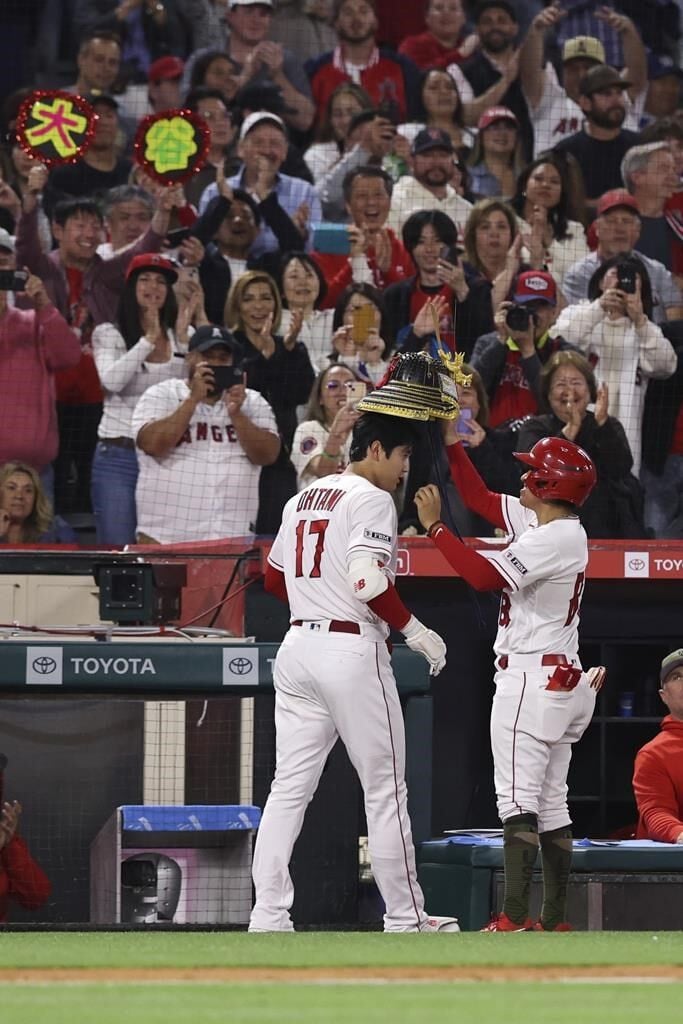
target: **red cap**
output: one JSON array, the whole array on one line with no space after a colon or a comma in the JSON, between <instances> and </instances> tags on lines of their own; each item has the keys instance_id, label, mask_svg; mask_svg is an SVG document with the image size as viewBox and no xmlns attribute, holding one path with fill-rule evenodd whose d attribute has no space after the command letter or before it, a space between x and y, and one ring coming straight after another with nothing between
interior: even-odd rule
<instances>
[{"instance_id":1,"label":"red cap","mask_svg":"<svg viewBox=\"0 0 683 1024\"><path fill-rule=\"evenodd\" d=\"M161 254L157 253L143 253L134 257L129 264L126 273L126 281L135 273L144 270L148 270L163 274L171 285L177 280L178 274L173 262Z\"/></svg>"},{"instance_id":2,"label":"red cap","mask_svg":"<svg viewBox=\"0 0 683 1024\"><path fill-rule=\"evenodd\" d=\"M479 119L477 127L480 131L485 129L495 122L502 120L511 121L516 127L520 126L517 118L513 111L504 106L495 106L486 109Z\"/></svg>"},{"instance_id":3,"label":"red cap","mask_svg":"<svg viewBox=\"0 0 683 1024\"><path fill-rule=\"evenodd\" d=\"M596 207L596 215L599 216L619 207L625 207L639 214L638 206L634 196L624 189L613 189L603 194L599 200Z\"/></svg>"},{"instance_id":4,"label":"red cap","mask_svg":"<svg viewBox=\"0 0 683 1024\"><path fill-rule=\"evenodd\" d=\"M170 80L182 77L184 70L184 62L178 57L172 55L169 55L156 59L150 66L148 72L148 82L159 82L165 80Z\"/></svg>"},{"instance_id":5,"label":"red cap","mask_svg":"<svg viewBox=\"0 0 683 1024\"><path fill-rule=\"evenodd\" d=\"M532 270L523 272L518 276L513 297L513 301L517 303L524 303L534 301L542 301L555 306L557 302L557 287L553 276L545 271Z\"/></svg>"}]
</instances>

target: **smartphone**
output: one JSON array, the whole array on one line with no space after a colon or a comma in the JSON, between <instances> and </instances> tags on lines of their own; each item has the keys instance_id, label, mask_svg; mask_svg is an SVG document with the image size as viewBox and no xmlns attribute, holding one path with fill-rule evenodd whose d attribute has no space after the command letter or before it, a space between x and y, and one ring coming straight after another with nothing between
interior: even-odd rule
<instances>
[{"instance_id":1,"label":"smartphone","mask_svg":"<svg viewBox=\"0 0 683 1024\"><path fill-rule=\"evenodd\" d=\"M179 228L167 232L166 237L166 241L168 245L174 248L180 245L184 241L192 235L192 231L191 228Z\"/></svg>"},{"instance_id":2,"label":"smartphone","mask_svg":"<svg viewBox=\"0 0 683 1024\"><path fill-rule=\"evenodd\" d=\"M472 409L468 408L461 408L456 424L456 429L459 434L463 434L472 433L469 426L469 423L472 418ZM468 446L470 442L462 441L463 446Z\"/></svg>"},{"instance_id":3,"label":"smartphone","mask_svg":"<svg viewBox=\"0 0 683 1024\"><path fill-rule=\"evenodd\" d=\"M636 274L633 268L621 266L618 270L618 288L626 293L635 294L636 290Z\"/></svg>"},{"instance_id":4,"label":"smartphone","mask_svg":"<svg viewBox=\"0 0 683 1024\"><path fill-rule=\"evenodd\" d=\"M358 307L353 310L352 328L351 333L352 340L356 346L361 346L365 344L368 338L370 331L376 328L377 312L375 307L369 303Z\"/></svg>"},{"instance_id":5,"label":"smartphone","mask_svg":"<svg viewBox=\"0 0 683 1024\"><path fill-rule=\"evenodd\" d=\"M324 254L349 255L351 248L349 233L346 225L330 222L320 222L313 225L313 249Z\"/></svg>"},{"instance_id":6,"label":"smartphone","mask_svg":"<svg viewBox=\"0 0 683 1024\"><path fill-rule=\"evenodd\" d=\"M0 270L0 291L8 291L17 292L24 291L29 275L26 271L20 270L6 270Z\"/></svg>"},{"instance_id":7,"label":"smartphone","mask_svg":"<svg viewBox=\"0 0 683 1024\"><path fill-rule=\"evenodd\" d=\"M365 383L361 381L349 381L346 386L346 405L354 405L364 398L367 392L367 387Z\"/></svg>"},{"instance_id":8,"label":"smartphone","mask_svg":"<svg viewBox=\"0 0 683 1024\"><path fill-rule=\"evenodd\" d=\"M440 252L440 259L453 265L457 265L464 251L461 247L456 245L454 246L443 246Z\"/></svg>"},{"instance_id":9,"label":"smartphone","mask_svg":"<svg viewBox=\"0 0 683 1024\"><path fill-rule=\"evenodd\" d=\"M243 383L243 371L240 366L234 366L218 365L211 367L214 380L214 387L210 393L213 396L220 394L234 386Z\"/></svg>"}]
</instances>

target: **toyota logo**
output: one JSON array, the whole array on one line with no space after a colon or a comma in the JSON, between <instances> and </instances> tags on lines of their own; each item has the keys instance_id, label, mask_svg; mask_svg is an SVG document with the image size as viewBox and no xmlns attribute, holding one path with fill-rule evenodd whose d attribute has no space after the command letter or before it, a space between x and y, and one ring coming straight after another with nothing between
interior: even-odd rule
<instances>
[{"instance_id":1,"label":"toyota logo","mask_svg":"<svg viewBox=\"0 0 683 1024\"><path fill-rule=\"evenodd\" d=\"M641 558L633 558L628 562L629 568L633 571L642 571L645 567L645 561Z\"/></svg>"},{"instance_id":2,"label":"toyota logo","mask_svg":"<svg viewBox=\"0 0 683 1024\"><path fill-rule=\"evenodd\" d=\"M53 673L57 667L57 663L55 659L45 656L41 656L33 660L32 667L37 674L46 675Z\"/></svg>"},{"instance_id":3,"label":"toyota logo","mask_svg":"<svg viewBox=\"0 0 683 1024\"><path fill-rule=\"evenodd\" d=\"M228 666L231 673L235 675L242 676L247 674L253 669L253 664L250 659L242 657L236 657L229 662Z\"/></svg>"}]
</instances>

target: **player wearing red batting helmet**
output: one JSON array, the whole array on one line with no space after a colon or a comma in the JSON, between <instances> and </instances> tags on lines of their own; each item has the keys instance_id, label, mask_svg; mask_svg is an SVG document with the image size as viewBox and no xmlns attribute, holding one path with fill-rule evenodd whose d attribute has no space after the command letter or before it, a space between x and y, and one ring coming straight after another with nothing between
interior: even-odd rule
<instances>
[{"instance_id":1,"label":"player wearing red batting helmet","mask_svg":"<svg viewBox=\"0 0 683 1024\"><path fill-rule=\"evenodd\" d=\"M422 487L414 497L420 519L428 534L461 576L477 589L502 591L496 641L496 689L490 721L496 793L504 838L505 890L502 909L484 931L566 930L566 897L572 850L572 834L566 794L571 745L581 737L593 715L596 694L606 674L601 666L583 672L578 655L578 621L588 559L587 538L576 511L596 484L596 471L588 455L573 442L557 437L544 437L527 453L514 453L529 467L523 476L519 498L489 491L462 446L454 424L446 422L445 437L451 474L465 504L512 537L506 549L478 553L464 544L440 522L441 500L434 486ZM540 845L544 878L544 896L540 921L534 924L529 915L530 883Z\"/></svg>"}]
</instances>

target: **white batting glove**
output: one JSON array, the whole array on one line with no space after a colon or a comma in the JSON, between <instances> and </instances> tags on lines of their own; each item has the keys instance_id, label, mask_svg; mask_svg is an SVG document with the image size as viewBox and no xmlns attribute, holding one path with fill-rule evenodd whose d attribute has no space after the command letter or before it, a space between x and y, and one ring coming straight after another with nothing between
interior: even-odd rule
<instances>
[{"instance_id":1,"label":"white batting glove","mask_svg":"<svg viewBox=\"0 0 683 1024\"><path fill-rule=\"evenodd\" d=\"M590 685L594 690L599 691L603 684L606 677L607 671L604 666L595 666L586 670L586 674Z\"/></svg>"},{"instance_id":2,"label":"white batting glove","mask_svg":"<svg viewBox=\"0 0 683 1024\"><path fill-rule=\"evenodd\" d=\"M446 663L446 645L441 637L434 631L424 626L415 616L412 616L402 631L407 645L412 650L422 655L428 662L430 666L430 675L438 675L443 669Z\"/></svg>"}]
</instances>

